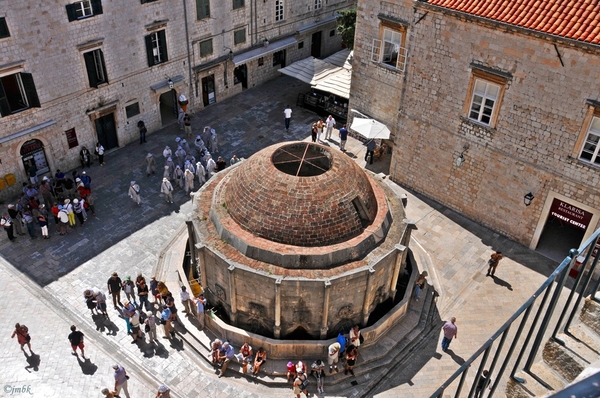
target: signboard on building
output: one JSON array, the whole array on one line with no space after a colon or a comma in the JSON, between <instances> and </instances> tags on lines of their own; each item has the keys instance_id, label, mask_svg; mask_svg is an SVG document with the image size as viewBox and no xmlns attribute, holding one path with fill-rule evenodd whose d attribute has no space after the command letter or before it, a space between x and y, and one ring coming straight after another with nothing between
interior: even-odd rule
<instances>
[{"instance_id":1,"label":"signboard on building","mask_svg":"<svg viewBox=\"0 0 600 398\"><path fill-rule=\"evenodd\" d=\"M74 148L78 146L78 140L76 134L75 128L72 128L64 132L66 133L67 140L69 147L69 149Z\"/></svg>"},{"instance_id":2,"label":"signboard on building","mask_svg":"<svg viewBox=\"0 0 600 398\"><path fill-rule=\"evenodd\" d=\"M579 229L586 230L592 218L592 214L589 212L556 198L555 198L552 203L550 210L550 216L567 223Z\"/></svg>"}]
</instances>

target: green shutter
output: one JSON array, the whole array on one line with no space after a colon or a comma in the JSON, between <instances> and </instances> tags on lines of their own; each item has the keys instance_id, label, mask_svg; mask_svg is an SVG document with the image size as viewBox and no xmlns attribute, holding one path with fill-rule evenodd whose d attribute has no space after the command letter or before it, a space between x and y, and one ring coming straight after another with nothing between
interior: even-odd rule
<instances>
[{"instance_id":1,"label":"green shutter","mask_svg":"<svg viewBox=\"0 0 600 398\"><path fill-rule=\"evenodd\" d=\"M40 107L40 103L39 100L33 79L32 74L28 73L20 73L21 78L26 95L28 101L29 107Z\"/></svg>"},{"instance_id":2,"label":"green shutter","mask_svg":"<svg viewBox=\"0 0 600 398\"><path fill-rule=\"evenodd\" d=\"M66 7L66 10L68 17L69 22L78 20L75 7L73 4L68 4L64 7Z\"/></svg>"},{"instance_id":3,"label":"green shutter","mask_svg":"<svg viewBox=\"0 0 600 398\"><path fill-rule=\"evenodd\" d=\"M103 83L107 83L109 82L108 78L107 71L103 54L102 50L97 50L99 56L103 74L104 78L104 79Z\"/></svg>"},{"instance_id":4,"label":"green shutter","mask_svg":"<svg viewBox=\"0 0 600 398\"><path fill-rule=\"evenodd\" d=\"M98 84L95 65L93 52L86 52L88 53L84 53L84 57L87 74L90 87L97 88Z\"/></svg>"},{"instance_id":5,"label":"green shutter","mask_svg":"<svg viewBox=\"0 0 600 398\"><path fill-rule=\"evenodd\" d=\"M152 35L147 35L146 37L145 35L145 40L147 55L148 66L152 66L155 64L154 61L152 43Z\"/></svg>"},{"instance_id":6,"label":"green shutter","mask_svg":"<svg viewBox=\"0 0 600 398\"><path fill-rule=\"evenodd\" d=\"M163 31L158 32L158 36L161 53L163 57L161 62L165 62L168 61L168 54L167 49L166 34L165 30L161 30Z\"/></svg>"},{"instance_id":7,"label":"green shutter","mask_svg":"<svg viewBox=\"0 0 600 398\"><path fill-rule=\"evenodd\" d=\"M1 17L0 20L0 38L10 37L10 33L7 26L6 19L3 17Z\"/></svg>"},{"instance_id":8,"label":"green shutter","mask_svg":"<svg viewBox=\"0 0 600 398\"><path fill-rule=\"evenodd\" d=\"M7 116L11 114L9 103L4 89L2 85L2 82L0 80L0 116L5 117L3 116Z\"/></svg>"},{"instance_id":9,"label":"green shutter","mask_svg":"<svg viewBox=\"0 0 600 398\"><path fill-rule=\"evenodd\" d=\"M103 13L102 5L101 0L91 0L91 3L93 15L99 15Z\"/></svg>"},{"instance_id":10,"label":"green shutter","mask_svg":"<svg viewBox=\"0 0 600 398\"><path fill-rule=\"evenodd\" d=\"M197 19L199 20L204 19L210 17L210 0L196 0L197 10Z\"/></svg>"}]
</instances>

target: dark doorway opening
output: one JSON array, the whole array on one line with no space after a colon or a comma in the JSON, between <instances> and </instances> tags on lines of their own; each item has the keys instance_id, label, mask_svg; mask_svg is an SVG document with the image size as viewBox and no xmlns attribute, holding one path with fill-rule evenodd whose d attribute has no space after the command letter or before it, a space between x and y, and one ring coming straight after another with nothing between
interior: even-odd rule
<instances>
[{"instance_id":1,"label":"dark doorway opening","mask_svg":"<svg viewBox=\"0 0 600 398\"><path fill-rule=\"evenodd\" d=\"M241 82L243 90L248 88L247 79L247 68L246 64L244 64L239 66L234 69L234 85L240 84Z\"/></svg>"},{"instance_id":2,"label":"dark doorway opening","mask_svg":"<svg viewBox=\"0 0 600 398\"><path fill-rule=\"evenodd\" d=\"M214 75L209 75L209 76L202 78L202 89L203 103L205 107L216 102Z\"/></svg>"},{"instance_id":3,"label":"dark doorway opening","mask_svg":"<svg viewBox=\"0 0 600 398\"><path fill-rule=\"evenodd\" d=\"M321 56L321 49L322 31L320 31L312 34L311 49L311 56L315 57L316 58L320 58Z\"/></svg>"},{"instance_id":4,"label":"dark doorway opening","mask_svg":"<svg viewBox=\"0 0 600 398\"><path fill-rule=\"evenodd\" d=\"M569 253L570 249L579 247L584 237L585 231L557 218L553 217L549 215L539 240L536 251L543 255L560 263Z\"/></svg>"},{"instance_id":5,"label":"dark doorway opening","mask_svg":"<svg viewBox=\"0 0 600 398\"><path fill-rule=\"evenodd\" d=\"M43 143L39 140L33 139L28 141L23 144L20 151L25 171L27 173L30 166L30 162L34 163L37 169L37 175L39 176L44 174L50 172L48 162L45 153Z\"/></svg>"},{"instance_id":6,"label":"dark doorway opening","mask_svg":"<svg viewBox=\"0 0 600 398\"><path fill-rule=\"evenodd\" d=\"M95 120L95 125L98 141L103 146L105 150L109 150L115 148L119 146L118 141L116 128L114 116L114 113L110 113Z\"/></svg>"},{"instance_id":7,"label":"dark doorway opening","mask_svg":"<svg viewBox=\"0 0 600 398\"><path fill-rule=\"evenodd\" d=\"M159 103L162 125L164 126L169 124L176 120L178 116L177 101L177 95L176 90L172 89L164 93L160 96Z\"/></svg>"}]
</instances>

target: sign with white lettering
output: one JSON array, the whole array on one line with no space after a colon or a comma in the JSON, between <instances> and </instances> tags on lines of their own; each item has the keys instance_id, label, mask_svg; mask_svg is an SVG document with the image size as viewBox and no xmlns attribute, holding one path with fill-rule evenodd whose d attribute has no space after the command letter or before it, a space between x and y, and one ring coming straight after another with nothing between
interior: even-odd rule
<instances>
[{"instance_id":1,"label":"sign with white lettering","mask_svg":"<svg viewBox=\"0 0 600 398\"><path fill-rule=\"evenodd\" d=\"M580 229L586 230L592 218L592 214L584 210L556 198L555 198L552 203L550 210L550 216L567 223Z\"/></svg>"}]
</instances>

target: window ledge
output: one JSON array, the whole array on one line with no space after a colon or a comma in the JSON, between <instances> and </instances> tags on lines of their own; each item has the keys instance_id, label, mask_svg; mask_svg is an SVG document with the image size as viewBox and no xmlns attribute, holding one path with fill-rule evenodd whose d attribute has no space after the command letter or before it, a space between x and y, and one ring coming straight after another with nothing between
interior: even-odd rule
<instances>
[{"instance_id":1,"label":"window ledge","mask_svg":"<svg viewBox=\"0 0 600 398\"><path fill-rule=\"evenodd\" d=\"M79 44L76 45L76 47L79 51L83 51L102 46L104 40L103 36L102 38L93 39L83 43Z\"/></svg>"},{"instance_id":2,"label":"window ledge","mask_svg":"<svg viewBox=\"0 0 600 398\"><path fill-rule=\"evenodd\" d=\"M592 163L588 161L583 159L570 156L568 156L568 159L575 163L581 164L589 167L596 170L600 170L600 165L598 164Z\"/></svg>"},{"instance_id":3,"label":"window ledge","mask_svg":"<svg viewBox=\"0 0 600 398\"><path fill-rule=\"evenodd\" d=\"M157 30L161 28L166 27L168 22L169 22L169 19L164 19L166 20L155 21L152 23L145 25L145 29L148 31L152 31Z\"/></svg>"},{"instance_id":4,"label":"window ledge","mask_svg":"<svg viewBox=\"0 0 600 398\"><path fill-rule=\"evenodd\" d=\"M372 62L374 63L380 67L381 67L392 72L394 72L400 74L404 73L403 71L393 66L386 64L382 62Z\"/></svg>"},{"instance_id":5,"label":"window ledge","mask_svg":"<svg viewBox=\"0 0 600 398\"><path fill-rule=\"evenodd\" d=\"M472 125L485 130L492 134L496 132L496 128L466 117L462 116L460 116L461 121L468 124Z\"/></svg>"}]
</instances>

